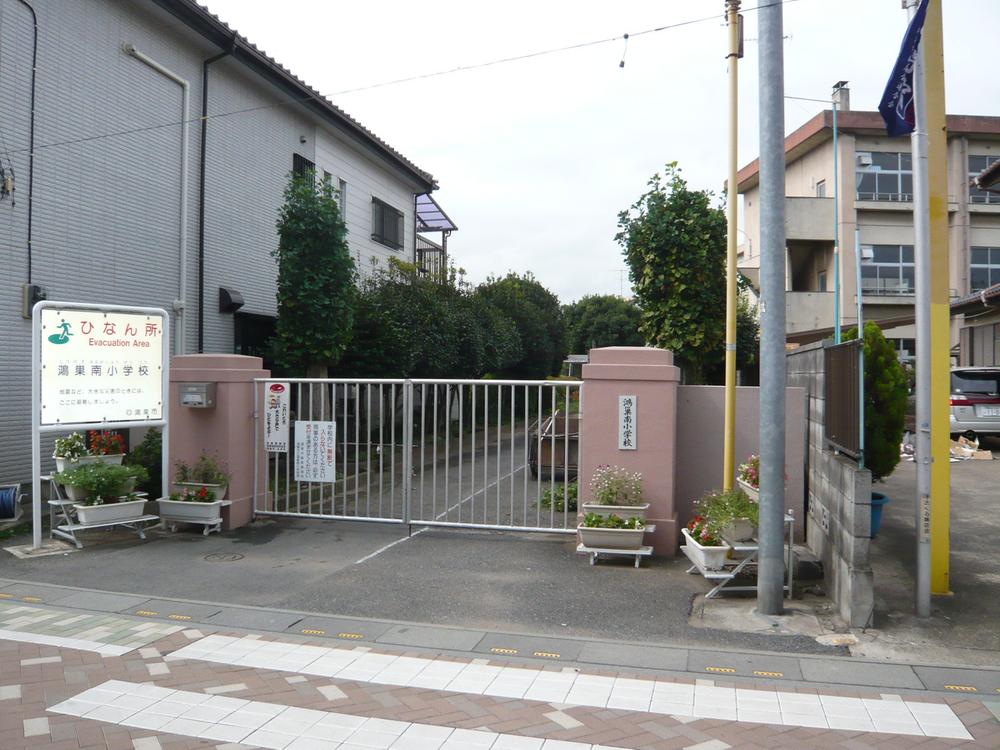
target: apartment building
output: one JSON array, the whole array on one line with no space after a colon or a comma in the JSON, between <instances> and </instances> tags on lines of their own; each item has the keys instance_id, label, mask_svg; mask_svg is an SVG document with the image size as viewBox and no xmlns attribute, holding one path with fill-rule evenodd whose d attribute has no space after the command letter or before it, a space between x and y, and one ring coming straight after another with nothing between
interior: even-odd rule
<instances>
[{"instance_id":1,"label":"apartment building","mask_svg":"<svg viewBox=\"0 0 1000 750\"><path fill-rule=\"evenodd\" d=\"M846 81L835 86L833 99L837 102L837 149L834 153L833 109L821 111L786 138L786 291L787 340L791 343L808 343L831 335L836 310L834 244L840 241L840 316L843 327L857 324L856 237L860 237L862 313L866 320L878 320L905 360L914 356L914 246L912 165L910 138L888 138L879 112L852 110ZM947 115L947 129L949 245L951 297L959 298L1000 282L1000 195L970 185L970 178L1000 158L1000 117ZM739 265L742 272L754 281L760 269L758 162L748 164L738 173L738 192L743 195L745 241L740 248ZM953 347L958 347L960 320L953 327Z\"/></svg>"},{"instance_id":2,"label":"apartment building","mask_svg":"<svg viewBox=\"0 0 1000 750\"><path fill-rule=\"evenodd\" d=\"M171 315L173 353L218 352L262 354L276 317L276 220L290 172L310 172L336 186L348 232L348 243L362 274L393 257L415 263L418 231L445 233L455 229L430 195L438 185L430 175L193 0L0 0L0 262L4 271L0 288L0 372L6 396L0 415L0 481L27 479L30 451L30 304L42 294L51 300L164 307Z\"/></svg>"}]
</instances>

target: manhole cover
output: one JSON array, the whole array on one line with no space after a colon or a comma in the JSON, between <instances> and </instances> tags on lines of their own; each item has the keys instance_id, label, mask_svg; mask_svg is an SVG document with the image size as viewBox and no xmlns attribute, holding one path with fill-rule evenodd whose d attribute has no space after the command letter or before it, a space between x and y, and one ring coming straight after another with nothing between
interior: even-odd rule
<instances>
[{"instance_id":1,"label":"manhole cover","mask_svg":"<svg viewBox=\"0 0 1000 750\"><path fill-rule=\"evenodd\" d=\"M244 555L239 553L213 553L205 556L204 560L210 562L231 562L240 560L244 558Z\"/></svg>"}]
</instances>

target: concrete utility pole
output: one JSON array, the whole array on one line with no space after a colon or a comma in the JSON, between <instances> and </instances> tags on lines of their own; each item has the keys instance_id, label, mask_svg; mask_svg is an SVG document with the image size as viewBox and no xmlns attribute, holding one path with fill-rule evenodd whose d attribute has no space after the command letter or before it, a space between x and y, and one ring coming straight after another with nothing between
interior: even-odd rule
<instances>
[{"instance_id":1,"label":"concrete utility pole","mask_svg":"<svg viewBox=\"0 0 1000 750\"><path fill-rule=\"evenodd\" d=\"M727 491L733 488L735 472L736 359L737 317L737 230L738 189L737 184L738 158L738 60L741 56L741 20L738 13L741 0L726 0L727 19L729 34L727 59L729 67L729 169L727 185L727 271L725 373L724 462L722 489Z\"/></svg>"},{"instance_id":2,"label":"concrete utility pole","mask_svg":"<svg viewBox=\"0 0 1000 750\"><path fill-rule=\"evenodd\" d=\"M783 101L783 6L778 2L759 7L759 78L761 286L760 457L760 506L757 611L768 616L782 614L785 569L784 546L785 384L786 380L785 327L785 169Z\"/></svg>"},{"instance_id":3,"label":"concrete utility pole","mask_svg":"<svg viewBox=\"0 0 1000 750\"><path fill-rule=\"evenodd\" d=\"M917 531L915 611L919 617L930 617L931 590L930 585L931 559L930 535L931 529L931 376L930 263L931 259L926 100L924 82L924 43L918 45L913 75L915 126L911 136L913 183L913 214L915 245L914 251L916 304L915 319L917 352L916 363L916 430L917 496L915 506L915 527ZM911 0L906 4L910 18L916 13L918 2Z\"/></svg>"}]
</instances>

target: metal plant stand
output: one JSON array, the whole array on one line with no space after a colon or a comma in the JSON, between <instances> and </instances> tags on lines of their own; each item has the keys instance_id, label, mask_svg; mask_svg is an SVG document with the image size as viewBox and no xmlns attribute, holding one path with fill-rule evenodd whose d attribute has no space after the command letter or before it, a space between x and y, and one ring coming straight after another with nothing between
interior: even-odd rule
<instances>
[{"instance_id":1,"label":"metal plant stand","mask_svg":"<svg viewBox=\"0 0 1000 750\"><path fill-rule=\"evenodd\" d=\"M50 535L53 539L57 537L72 542L78 550L84 547L76 532L94 529L120 526L134 530L143 541L146 537L143 524L160 520L158 516L150 514L124 520L85 524L75 521L72 515L75 501L67 499L63 494L61 485L50 475L42 475L41 480L49 482L50 490L49 509ZM139 497L146 498L147 493L134 493Z\"/></svg>"}]
</instances>

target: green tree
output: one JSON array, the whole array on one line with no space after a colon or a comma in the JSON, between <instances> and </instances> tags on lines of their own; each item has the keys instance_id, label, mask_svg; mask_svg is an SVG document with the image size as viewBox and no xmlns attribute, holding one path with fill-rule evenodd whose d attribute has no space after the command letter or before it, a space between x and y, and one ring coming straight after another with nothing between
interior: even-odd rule
<instances>
[{"instance_id":1,"label":"green tree","mask_svg":"<svg viewBox=\"0 0 1000 750\"><path fill-rule=\"evenodd\" d=\"M641 330L649 344L671 350L683 365L691 382L702 383L722 352L725 332L725 293L726 219L723 209L711 206L712 196L709 192L690 190L675 162L666 166L664 176L654 175L648 183L649 190L629 209L620 213L616 241L622 246L639 306L642 310Z\"/></svg>"},{"instance_id":2,"label":"green tree","mask_svg":"<svg viewBox=\"0 0 1000 750\"><path fill-rule=\"evenodd\" d=\"M573 303L562 307L566 323L568 350L573 353L585 353L591 348L609 346L642 346L644 341L639 329L641 318L641 311L634 302L612 295L588 295Z\"/></svg>"},{"instance_id":3,"label":"green tree","mask_svg":"<svg viewBox=\"0 0 1000 750\"><path fill-rule=\"evenodd\" d=\"M906 374L895 349L884 336L879 326L873 322L867 322L864 327L864 386L865 390L864 461L874 481L879 481L890 475L900 460L900 445L904 431L908 387ZM844 334L843 341L856 340L858 333L857 328L852 328Z\"/></svg>"},{"instance_id":4,"label":"green tree","mask_svg":"<svg viewBox=\"0 0 1000 750\"><path fill-rule=\"evenodd\" d=\"M276 361L293 372L303 372L312 377L325 377L329 366L337 362L350 341L356 292L354 262L348 249L346 231L332 187L328 181L318 182L311 173L304 176L292 176L285 191L285 200L277 222L279 245L272 254L278 262L277 302L278 316L274 345Z\"/></svg>"},{"instance_id":5,"label":"green tree","mask_svg":"<svg viewBox=\"0 0 1000 750\"><path fill-rule=\"evenodd\" d=\"M521 275L510 272L503 278L491 277L477 288L476 293L483 299L513 321L519 335L523 355L518 362L503 368L503 374L512 378L538 379L559 373L566 354L566 328L558 298L535 279L531 272Z\"/></svg>"}]
</instances>

